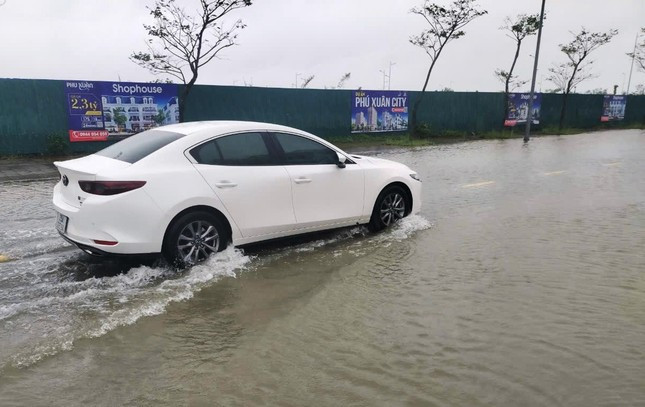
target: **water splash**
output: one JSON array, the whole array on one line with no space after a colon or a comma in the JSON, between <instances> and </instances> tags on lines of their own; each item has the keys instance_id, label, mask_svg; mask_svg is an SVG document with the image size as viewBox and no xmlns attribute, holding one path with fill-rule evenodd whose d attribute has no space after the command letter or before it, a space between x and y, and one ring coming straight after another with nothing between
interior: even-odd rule
<instances>
[{"instance_id":1,"label":"water splash","mask_svg":"<svg viewBox=\"0 0 645 407\"><path fill-rule=\"evenodd\" d=\"M76 341L83 338L99 337L122 326L132 325L142 318L162 314L171 303L188 300L205 287L223 278L234 277L244 271L291 254L307 255L311 252L343 242L349 243L331 252L330 256L335 256L337 251L346 251L358 256L364 252L360 249L410 238L415 232L431 227L430 222L419 216L409 216L390 228L378 234L370 234L365 227L354 227L333 232L331 236L269 251L260 255L245 254L242 250L230 247L200 264L180 273L164 265L144 266L133 267L124 273L109 277L92 277L81 280L65 278L66 274L61 272L66 267L60 264L52 270L43 269L31 275L32 281L19 281L24 294L4 299L5 304L0 304L0 342L10 344L4 351L0 350L0 369L9 365L15 367L26 367L54 354L72 349ZM60 258L50 257L45 263L53 261L60 262Z\"/></svg>"}]
</instances>

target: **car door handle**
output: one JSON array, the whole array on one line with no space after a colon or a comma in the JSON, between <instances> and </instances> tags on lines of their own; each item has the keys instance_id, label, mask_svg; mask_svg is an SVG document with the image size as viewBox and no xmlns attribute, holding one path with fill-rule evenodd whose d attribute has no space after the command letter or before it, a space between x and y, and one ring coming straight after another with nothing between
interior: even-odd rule
<instances>
[{"instance_id":1,"label":"car door handle","mask_svg":"<svg viewBox=\"0 0 645 407\"><path fill-rule=\"evenodd\" d=\"M300 177L295 179L294 178L294 182L298 184L301 184L308 183L312 182L312 179L304 177Z\"/></svg>"},{"instance_id":2,"label":"car door handle","mask_svg":"<svg viewBox=\"0 0 645 407\"><path fill-rule=\"evenodd\" d=\"M214 184L218 188L232 188L237 186L237 183L234 183L230 181L223 180Z\"/></svg>"}]
</instances>

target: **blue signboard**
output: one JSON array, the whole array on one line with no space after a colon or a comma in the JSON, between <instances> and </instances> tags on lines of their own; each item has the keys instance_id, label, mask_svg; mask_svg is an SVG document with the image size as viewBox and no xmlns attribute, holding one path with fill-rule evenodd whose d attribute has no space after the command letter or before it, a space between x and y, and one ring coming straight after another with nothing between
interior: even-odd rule
<instances>
[{"instance_id":1,"label":"blue signboard","mask_svg":"<svg viewBox=\"0 0 645 407\"><path fill-rule=\"evenodd\" d=\"M525 124L528 116L530 93L512 93L508 95L508 109L507 116L505 119L505 126L514 126L518 124ZM534 96L532 110L532 124L539 124L540 120L541 98L541 94L537 93Z\"/></svg>"},{"instance_id":2,"label":"blue signboard","mask_svg":"<svg viewBox=\"0 0 645 407\"><path fill-rule=\"evenodd\" d=\"M352 106L351 129L351 133L383 132L406 131L408 128L408 99L407 92L401 91L367 91L359 90L352 92Z\"/></svg>"},{"instance_id":3,"label":"blue signboard","mask_svg":"<svg viewBox=\"0 0 645 407\"><path fill-rule=\"evenodd\" d=\"M145 130L162 125L170 124L179 122L179 116L177 92L177 85L171 84L114 82L82 81L65 81L66 102L68 109L69 137L71 142L84 141L104 141L110 139L120 139Z\"/></svg>"},{"instance_id":4,"label":"blue signboard","mask_svg":"<svg viewBox=\"0 0 645 407\"><path fill-rule=\"evenodd\" d=\"M603 110L601 117L601 122L606 122L620 120L624 120L627 100L626 96L612 95L604 95Z\"/></svg>"}]
</instances>

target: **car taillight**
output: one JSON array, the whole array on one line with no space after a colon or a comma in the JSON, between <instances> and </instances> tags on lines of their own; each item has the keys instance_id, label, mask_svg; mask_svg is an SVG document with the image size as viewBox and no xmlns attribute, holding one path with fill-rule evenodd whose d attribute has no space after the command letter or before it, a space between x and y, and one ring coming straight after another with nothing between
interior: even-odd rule
<instances>
[{"instance_id":1,"label":"car taillight","mask_svg":"<svg viewBox=\"0 0 645 407\"><path fill-rule=\"evenodd\" d=\"M140 188L147 183L144 181L79 181L80 189L87 193L98 195L114 195L119 194Z\"/></svg>"}]
</instances>

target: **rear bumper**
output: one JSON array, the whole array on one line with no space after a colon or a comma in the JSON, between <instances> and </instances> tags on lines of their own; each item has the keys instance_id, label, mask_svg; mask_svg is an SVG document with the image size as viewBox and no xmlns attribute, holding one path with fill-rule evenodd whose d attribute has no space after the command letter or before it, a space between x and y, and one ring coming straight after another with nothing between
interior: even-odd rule
<instances>
[{"instance_id":1,"label":"rear bumper","mask_svg":"<svg viewBox=\"0 0 645 407\"><path fill-rule=\"evenodd\" d=\"M74 245L84 252L93 256L102 257L156 257L160 255L160 253L130 253L126 254L118 253L113 253L105 251L96 247L80 243L75 241L71 239L67 236L59 232L60 236L69 243Z\"/></svg>"},{"instance_id":2,"label":"rear bumper","mask_svg":"<svg viewBox=\"0 0 645 407\"><path fill-rule=\"evenodd\" d=\"M88 196L79 207L73 206L64 200L60 191L61 186L59 182L54 189L53 202L55 210L69 218L66 231L62 235L65 239L85 251L90 250L98 254L121 255L136 255L160 252L165 226L161 224L162 215L160 210L143 189L139 189L114 196ZM95 240L119 242L113 246L97 244Z\"/></svg>"}]
</instances>

